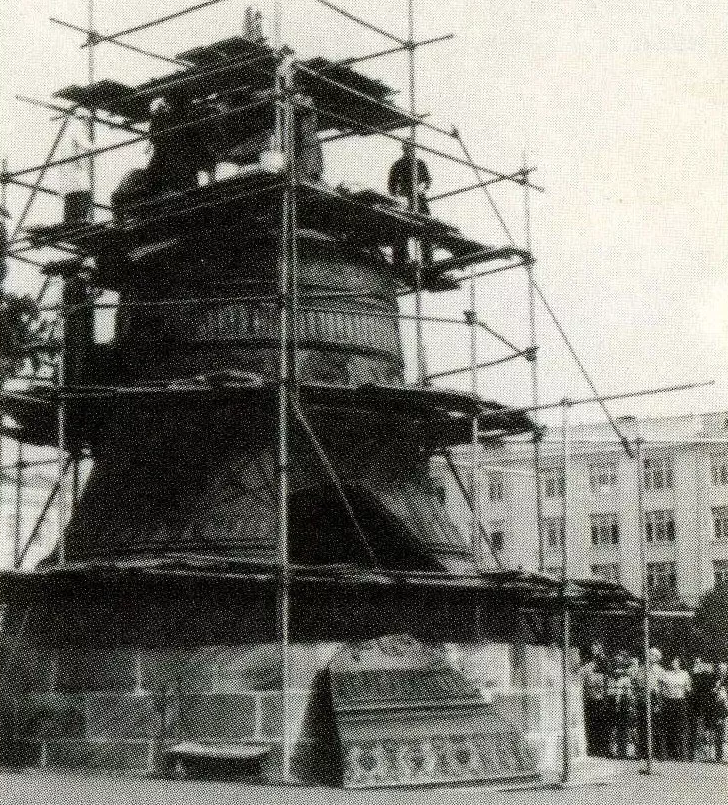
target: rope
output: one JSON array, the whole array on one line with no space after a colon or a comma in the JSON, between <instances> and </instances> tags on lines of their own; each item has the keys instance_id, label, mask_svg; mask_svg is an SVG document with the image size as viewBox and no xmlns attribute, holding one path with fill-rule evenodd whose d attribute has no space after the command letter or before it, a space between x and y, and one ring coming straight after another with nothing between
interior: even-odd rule
<instances>
[{"instance_id":1,"label":"rope","mask_svg":"<svg viewBox=\"0 0 728 805\"><path fill-rule=\"evenodd\" d=\"M492 197L485 183L482 181L479 170L474 161L460 134L459 130L455 128L453 131L454 136L457 140L463 152L468 160L476 178L479 181L485 195L503 230L509 239L512 245L516 247L516 242ZM521 173L522 181L518 182L520 184L526 184L526 177Z\"/></svg>"},{"instance_id":2,"label":"rope","mask_svg":"<svg viewBox=\"0 0 728 805\"><path fill-rule=\"evenodd\" d=\"M451 453L447 448L443 448L443 455L460 491L462 496L472 513L475 511L474 502L467 490L466 486L461 477L456 466ZM481 521L479 519L478 524L478 529L483 539L488 546L492 556L500 569L504 569L504 565L502 560L498 555L493 546L492 542Z\"/></svg>"},{"instance_id":3,"label":"rope","mask_svg":"<svg viewBox=\"0 0 728 805\"><path fill-rule=\"evenodd\" d=\"M360 543L367 557L374 567L378 567L379 563L375 553L368 540L359 522L355 512L345 492L340 478L308 420L298 400L295 399L293 405L295 415L313 447L321 464L332 483L349 519L353 525Z\"/></svg>"},{"instance_id":4,"label":"rope","mask_svg":"<svg viewBox=\"0 0 728 805\"><path fill-rule=\"evenodd\" d=\"M594 396L594 400L599 404L611 427L624 449L629 458L634 458L634 452L629 441L619 428L600 395L589 373L580 358L556 314L546 298L539 284L532 278L533 286L555 325Z\"/></svg>"}]
</instances>

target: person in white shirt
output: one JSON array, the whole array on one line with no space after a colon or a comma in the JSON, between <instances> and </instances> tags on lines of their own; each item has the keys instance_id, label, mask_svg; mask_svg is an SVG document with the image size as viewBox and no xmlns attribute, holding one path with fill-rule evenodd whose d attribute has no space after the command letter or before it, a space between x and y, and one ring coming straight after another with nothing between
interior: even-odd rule
<instances>
[{"instance_id":1,"label":"person in white shirt","mask_svg":"<svg viewBox=\"0 0 728 805\"><path fill-rule=\"evenodd\" d=\"M650 660L649 673L649 693L651 702L652 718L652 743L655 760L665 760L665 730L663 714L663 704L661 682L665 670L662 664L663 655L659 647L651 647L649 653Z\"/></svg>"},{"instance_id":2,"label":"person in white shirt","mask_svg":"<svg viewBox=\"0 0 728 805\"><path fill-rule=\"evenodd\" d=\"M663 706L663 722L669 759L681 761L687 760L688 755L687 748L688 726L688 706L692 685L690 674L681 667L680 657L675 656L672 661L671 667L663 671L660 684Z\"/></svg>"},{"instance_id":3,"label":"person in white shirt","mask_svg":"<svg viewBox=\"0 0 728 805\"><path fill-rule=\"evenodd\" d=\"M722 662L718 664L716 681L712 693L713 698L712 719L711 717L715 748L715 760L720 763L725 762L725 745L728 721L728 663Z\"/></svg>"}]
</instances>

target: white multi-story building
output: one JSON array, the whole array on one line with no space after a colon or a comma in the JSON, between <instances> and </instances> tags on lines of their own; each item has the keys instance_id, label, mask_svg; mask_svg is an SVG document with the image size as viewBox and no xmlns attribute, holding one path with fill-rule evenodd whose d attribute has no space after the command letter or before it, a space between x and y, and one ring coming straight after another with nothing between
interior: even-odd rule
<instances>
[{"instance_id":1,"label":"white multi-story building","mask_svg":"<svg viewBox=\"0 0 728 805\"><path fill-rule=\"evenodd\" d=\"M543 558L546 572L561 574L563 540L566 539L567 573L574 577L598 576L619 581L638 595L641 591L641 566L639 533L638 472L642 474L647 577L654 596L679 599L694 607L702 594L719 584L728 583L728 411L706 414L643 420L622 417L617 423L628 440L641 439L643 459L639 468L636 459L628 457L608 423L576 424L569 428L569 459L566 472L566 511L564 505L565 480L561 429L547 429L542 440L541 481ZM477 484L480 515L484 530L505 566L535 571L539 566L539 543L536 513L536 483L531 442L512 438L493 448L481 448ZM472 533L470 510L445 462L437 460L432 471L439 491L467 539ZM471 447L466 445L452 451L461 478L469 483ZM487 562L488 546L478 545Z\"/></svg>"}]
</instances>

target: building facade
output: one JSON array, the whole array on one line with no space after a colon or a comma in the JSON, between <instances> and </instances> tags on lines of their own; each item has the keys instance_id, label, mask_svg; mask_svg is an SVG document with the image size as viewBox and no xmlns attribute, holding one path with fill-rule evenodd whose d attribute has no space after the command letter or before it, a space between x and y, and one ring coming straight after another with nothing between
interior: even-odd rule
<instances>
[{"instance_id":1,"label":"building facade","mask_svg":"<svg viewBox=\"0 0 728 805\"><path fill-rule=\"evenodd\" d=\"M648 584L655 600L678 600L695 607L701 595L718 584L728 583L728 412L643 420L620 418L620 429L629 440L642 439L642 462L628 456L607 423L574 424L568 431L569 459L564 473L562 430L546 429L542 441L541 477L543 561L545 571L560 576L562 567L562 543L566 539L567 573L574 577L596 576L621 582L637 595L642 590L639 529L638 472L643 480L643 513ZM476 484L482 529L476 538L484 566L494 564L488 541L504 566L534 571L539 568L539 540L536 512L536 481L531 442L513 438L491 448L480 448ZM446 463L438 459L433 468L435 486L467 538L473 538L472 513ZM463 481L470 486L472 461L470 445L453 450L453 460Z\"/></svg>"}]
</instances>

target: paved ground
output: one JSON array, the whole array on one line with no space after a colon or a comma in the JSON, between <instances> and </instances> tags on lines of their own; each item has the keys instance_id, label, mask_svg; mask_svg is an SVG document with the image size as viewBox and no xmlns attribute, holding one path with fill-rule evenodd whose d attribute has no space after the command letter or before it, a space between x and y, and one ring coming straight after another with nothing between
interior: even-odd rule
<instances>
[{"instance_id":1,"label":"paved ground","mask_svg":"<svg viewBox=\"0 0 728 805\"><path fill-rule=\"evenodd\" d=\"M310 788L283 788L216 783L173 782L124 778L83 777L44 773L0 774L0 804L5 805L198 805L325 805L447 805L598 805L726 805L728 801L728 766L666 763L657 765L657 773L649 778L638 774L636 764L629 764L608 782L559 790L550 789L498 792L475 788L431 789L347 792L336 789Z\"/></svg>"}]
</instances>

